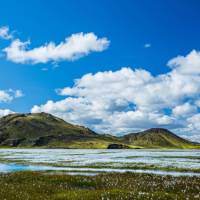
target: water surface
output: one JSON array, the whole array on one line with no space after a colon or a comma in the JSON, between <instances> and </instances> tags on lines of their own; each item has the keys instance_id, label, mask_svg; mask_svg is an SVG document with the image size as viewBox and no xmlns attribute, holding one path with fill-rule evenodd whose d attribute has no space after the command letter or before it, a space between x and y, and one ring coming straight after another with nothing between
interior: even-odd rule
<instances>
[{"instance_id":1,"label":"water surface","mask_svg":"<svg viewBox=\"0 0 200 200\"><path fill-rule=\"evenodd\" d=\"M72 174L76 173L88 173L95 174L105 172L120 172L122 173L127 171L141 173L149 173L169 175L178 175L190 176L194 175L199 176L200 168L200 150L129 150L131 149L123 150L101 150L69 149L0 149L0 172L29 171L60 171L67 172Z\"/></svg>"}]
</instances>

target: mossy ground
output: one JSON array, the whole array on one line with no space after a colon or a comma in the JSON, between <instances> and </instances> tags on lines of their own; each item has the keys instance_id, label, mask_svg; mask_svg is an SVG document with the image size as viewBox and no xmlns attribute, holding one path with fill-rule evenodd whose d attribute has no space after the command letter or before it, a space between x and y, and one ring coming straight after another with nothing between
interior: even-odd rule
<instances>
[{"instance_id":1,"label":"mossy ground","mask_svg":"<svg viewBox=\"0 0 200 200\"><path fill-rule=\"evenodd\" d=\"M102 174L95 176L76 176L57 174L46 174L38 172L17 172L19 173L3 174L0 175L0 199L9 200L86 200L119 200L123 199L124 200L129 199L134 200L156 200L160 199L165 200L191 200L200 199L200 177L182 177L162 176L142 174L136 174L128 173L120 174L116 173L108 174Z\"/></svg>"}]
</instances>

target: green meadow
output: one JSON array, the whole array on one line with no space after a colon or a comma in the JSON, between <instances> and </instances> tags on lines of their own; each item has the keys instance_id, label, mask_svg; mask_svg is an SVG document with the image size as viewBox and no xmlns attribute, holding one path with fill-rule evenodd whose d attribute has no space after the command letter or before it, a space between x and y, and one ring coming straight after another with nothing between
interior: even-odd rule
<instances>
[{"instance_id":1,"label":"green meadow","mask_svg":"<svg viewBox=\"0 0 200 200\"><path fill-rule=\"evenodd\" d=\"M0 174L0 196L2 200L79 200L130 200L155 200L191 200L200 199L200 177L180 177L166 176L142 174L126 173L111 173L101 174L94 176L68 175L60 173L58 174L53 174L37 172L18 172L14 173Z\"/></svg>"}]
</instances>

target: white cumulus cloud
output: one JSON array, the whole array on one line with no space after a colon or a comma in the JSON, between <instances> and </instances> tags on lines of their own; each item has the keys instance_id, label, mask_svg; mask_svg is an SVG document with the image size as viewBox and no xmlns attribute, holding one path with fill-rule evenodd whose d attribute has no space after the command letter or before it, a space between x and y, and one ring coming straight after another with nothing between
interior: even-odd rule
<instances>
[{"instance_id":1,"label":"white cumulus cloud","mask_svg":"<svg viewBox=\"0 0 200 200\"><path fill-rule=\"evenodd\" d=\"M200 52L193 51L185 56L177 57L169 61L171 70L167 73L154 76L148 71L141 69L133 69L125 67L117 71L111 71L99 72L95 74L87 74L76 80L73 87L67 87L56 90L57 94L64 96L63 100L57 101L50 100L42 105L36 105L32 108L31 112L48 112L60 117L67 121L79 124L83 124L101 133L111 133L115 135L141 130L152 127L163 127L168 128L181 135L185 134L185 130L189 131L191 137L200 139L199 114L198 110L200 95L200 64Z\"/></svg>"},{"instance_id":2,"label":"white cumulus cloud","mask_svg":"<svg viewBox=\"0 0 200 200\"><path fill-rule=\"evenodd\" d=\"M17 90L10 89L6 90L0 90L0 103L5 102L3 103L9 102L16 98L22 97L23 96L23 92L21 90Z\"/></svg>"},{"instance_id":3,"label":"white cumulus cloud","mask_svg":"<svg viewBox=\"0 0 200 200\"><path fill-rule=\"evenodd\" d=\"M190 74L192 75L196 73L198 76L200 73L200 52L193 50L186 56L178 56L172 59L168 62L168 66L180 73L182 74L186 74L190 75Z\"/></svg>"},{"instance_id":4,"label":"white cumulus cloud","mask_svg":"<svg viewBox=\"0 0 200 200\"><path fill-rule=\"evenodd\" d=\"M22 42L21 40L17 39L13 40L10 46L6 47L4 50L5 54L6 52L7 59L16 63L30 63L34 64L41 63L46 63L50 61L56 62L59 61L66 60L70 61L75 60L87 55L92 52L100 52L104 50L108 47L110 43L108 39L104 37L102 38L98 38L95 34L91 32L92 33L81 33L73 34L69 37L68 37L62 42L56 45L54 42L50 42L44 45L32 49L28 48L30 44L30 41Z\"/></svg>"},{"instance_id":5,"label":"white cumulus cloud","mask_svg":"<svg viewBox=\"0 0 200 200\"><path fill-rule=\"evenodd\" d=\"M175 116L178 117L178 116L180 117L184 117L185 115L187 116L192 115L197 111L197 107L195 105L191 105L191 104L187 102L181 105L179 105L174 108L173 109L172 111Z\"/></svg>"},{"instance_id":6,"label":"white cumulus cloud","mask_svg":"<svg viewBox=\"0 0 200 200\"><path fill-rule=\"evenodd\" d=\"M8 109L0 109L0 117L1 117L5 116L9 114L13 114L14 112Z\"/></svg>"}]
</instances>

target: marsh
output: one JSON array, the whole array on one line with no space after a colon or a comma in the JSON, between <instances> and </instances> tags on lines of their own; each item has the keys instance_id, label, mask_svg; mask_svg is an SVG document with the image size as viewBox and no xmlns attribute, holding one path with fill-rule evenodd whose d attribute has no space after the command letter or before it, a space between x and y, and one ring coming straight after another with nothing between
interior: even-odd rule
<instances>
[{"instance_id":1,"label":"marsh","mask_svg":"<svg viewBox=\"0 0 200 200\"><path fill-rule=\"evenodd\" d=\"M122 172L149 173L165 175L184 176L200 176L200 150L140 150L142 149L135 150L131 149L117 150L112 149L104 150L70 149L0 149L0 171L3 172L26 171L58 171L82 173L90 173L115 172Z\"/></svg>"}]
</instances>

